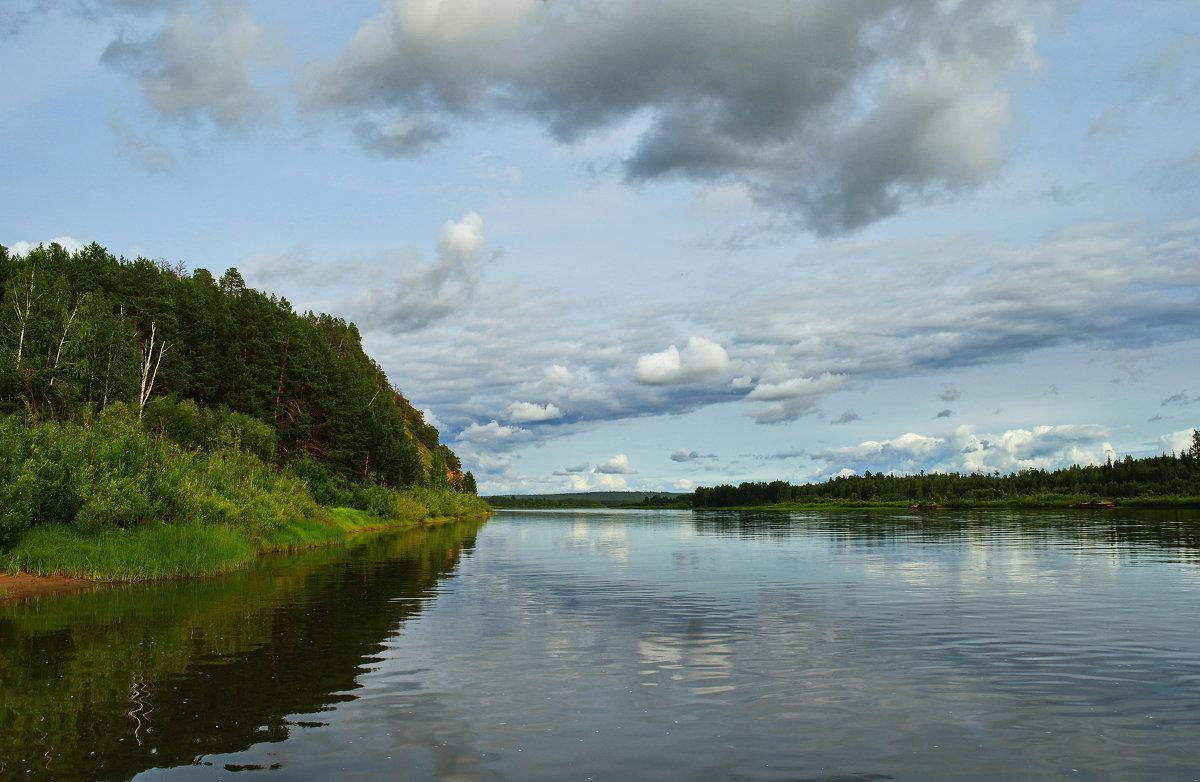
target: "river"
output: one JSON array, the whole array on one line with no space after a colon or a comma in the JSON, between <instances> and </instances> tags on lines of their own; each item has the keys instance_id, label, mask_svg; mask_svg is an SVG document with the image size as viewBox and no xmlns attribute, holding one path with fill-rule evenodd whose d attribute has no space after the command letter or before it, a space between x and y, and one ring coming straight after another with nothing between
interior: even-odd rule
<instances>
[{"instance_id":1,"label":"river","mask_svg":"<svg viewBox=\"0 0 1200 782\"><path fill-rule=\"evenodd\" d=\"M993 780L1197 780L1200 768L1200 511L855 511L779 513L587 510L498 512L492 519L352 538L345 546L264 560L247 572L195 582L119 587L0 603L0 780L196 780L256 778L287 780L658 780L823 782Z\"/></svg>"}]
</instances>

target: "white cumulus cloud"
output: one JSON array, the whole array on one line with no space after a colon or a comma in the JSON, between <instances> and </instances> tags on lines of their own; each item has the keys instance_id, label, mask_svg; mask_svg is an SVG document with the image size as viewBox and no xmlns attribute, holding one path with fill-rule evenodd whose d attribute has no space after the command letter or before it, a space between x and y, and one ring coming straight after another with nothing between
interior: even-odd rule
<instances>
[{"instance_id":1,"label":"white cumulus cloud","mask_svg":"<svg viewBox=\"0 0 1200 782\"><path fill-rule=\"evenodd\" d=\"M519 423L544 421L557 419L563 417L563 411L551 402L543 405L526 402L515 402L509 406L507 413L508 420Z\"/></svg>"},{"instance_id":2,"label":"white cumulus cloud","mask_svg":"<svg viewBox=\"0 0 1200 782\"><path fill-rule=\"evenodd\" d=\"M631 466L627 454L619 454L601 463L594 468L594 472L601 475L625 475L637 473Z\"/></svg>"},{"instance_id":3,"label":"white cumulus cloud","mask_svg":"<svg viewBox=\"0 0 1200 782\"><path fill-rule=\"evenodd\" d=\"M484 425L473 423L460 433L457 438L458 441L482 444L508 443L532 437L531 431L516 426L502 425L494 420Z\"/></svg>"},{"instance_id":4,"label":"white cumulus cloud","mask_svg":"<svg viewBox=\"0 0 1200 782\"><path fill-rule=\"evenodd\" d=\"M636 362L634 373L638 382L649 385L681 385L696 382L710 376L726 372L730 367L729 357L722 345L703 337L692 336L681 351L673 344L662 352L643 355Z\"/></svg>"},{"instance_id":5,"label":"white cumulus cloud","mask_svg":"<svg viewBox=\"0 0 1200 782\"><path fill-rule=\"evenodd\" d=\"M1186 452L1192 447L1193 441L1194 428L1189 428L1161 436L1160 441L1161 452L1168 454L1177 454Z\"/></svg>"},{"instance_id":6,"label":"white cumulus cloud","mask_svg":"<svg viewBox=\"0 0 1200 782\"><path fill-rule=\"evenodd\" d=\"M73 237L69 236L61 236L41 242L33 243L25 241L17 241L8 247L10 254L22 256L26 255L32 250L41 245L48 246L52 244L57 244L70 253L74 253L83 249L85 245L81 242Z\"/></svg>"}]
</instances>

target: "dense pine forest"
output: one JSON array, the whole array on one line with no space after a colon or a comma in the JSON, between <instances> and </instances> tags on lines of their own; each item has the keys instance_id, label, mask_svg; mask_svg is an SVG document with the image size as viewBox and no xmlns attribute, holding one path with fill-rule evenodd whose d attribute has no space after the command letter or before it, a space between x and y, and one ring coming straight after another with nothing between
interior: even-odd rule
<instances>
[{"instance_id":1,"label":"dense pine forest","mask_svg":"<svg viewBox=\"0 0 1200 782\"><path fill-rule=\"evenodd\" d=\"M839 476L822 483L793 485L781 480L695 488L691 497L693 508L779 505L784 504L941 504L965 506L1012 505L1051 507L1080 503L1114 501L1126 504L1153 505L1200 505L1200 432L1194 432L1192 447L1180 454L1137 459L1129 457L1099 465L1071 467L1053 471L1031 468L1007 475L976 473L921 473L913 476L866 472L862 475Z\"/></svg>"},{"instance_id":2,"label":"dense pine forest","mask_svg":"<svg viewBox=\"0 0 1200 782\"><path fill-rule=\"evenodd\" d=\"M0 248L0 551L23 539L27 532L47 524L98 530L132 528L159 522L225 522L251 529L259 539L280 531L287 517L316 517L318 507L345 506L384 516L420 515L422 508L405 507L416 498L431 515L454 515L463 508L478 509L473 475L462 472L459 460L364 350L355 325L333 315L296 312L287 300L249 288L235 268L221 274L138 258L117 258L95 243L74 254L53 243L18 256Z\"/></svg>"}]
</instances>

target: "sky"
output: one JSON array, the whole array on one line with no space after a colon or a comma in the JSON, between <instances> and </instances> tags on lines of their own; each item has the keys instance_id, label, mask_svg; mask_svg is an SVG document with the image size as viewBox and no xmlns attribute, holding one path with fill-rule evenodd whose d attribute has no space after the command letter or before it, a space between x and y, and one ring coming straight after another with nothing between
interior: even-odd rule
<instances>
[{"instance_id":1,"label":"sky","mask_svg":"<svg viewBox=\"0 0 1200 782\"><path fill-rule=\"evenodd\" d=\"M1200 420L1200 22L1192 0L740 0L350 0L321 4L276 0L5 0L0 11L0 243L17 253L53 240L72 250L94 241L123 258L144 257L220 273L236 267L251 286L287 298L298 311L330 312L359 324L367 350L459 455L485 495L597 490L690 491L694 486L781 479L800 484L849 473L1047 469L1184 450Z\"/></svg>"}]
</instances>

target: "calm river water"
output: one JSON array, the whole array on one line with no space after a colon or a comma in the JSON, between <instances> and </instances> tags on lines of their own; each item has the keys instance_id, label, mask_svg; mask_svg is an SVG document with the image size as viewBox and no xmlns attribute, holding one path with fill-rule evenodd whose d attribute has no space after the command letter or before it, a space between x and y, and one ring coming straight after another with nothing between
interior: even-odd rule
<instances>
[{"instance_id":1,"label":"calm river water","mask_svg":"<svg viewBox=\"0 0 1200 782\"><path fill-rule=\"evenodd\" d=\"M345 547L264 561L252 571L202 582L134 587L0 603L0 780L194 780L255 778L287 780L650 780L844 782L863 780L1200 780L1200 512L1026 512L927 513L880 511L788 514L650 511L499 512L491 520L355 539Z\"/></svg>"}]
</instances>

